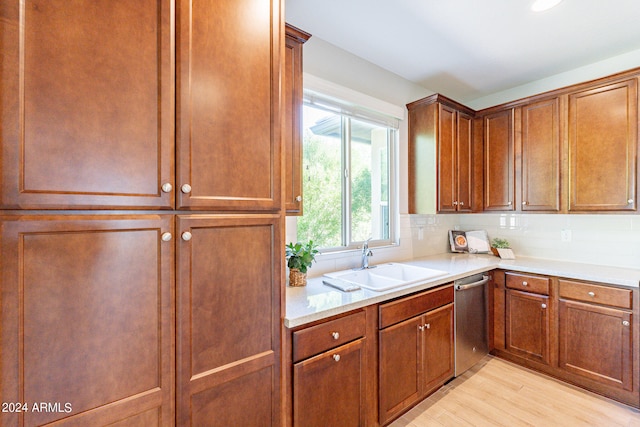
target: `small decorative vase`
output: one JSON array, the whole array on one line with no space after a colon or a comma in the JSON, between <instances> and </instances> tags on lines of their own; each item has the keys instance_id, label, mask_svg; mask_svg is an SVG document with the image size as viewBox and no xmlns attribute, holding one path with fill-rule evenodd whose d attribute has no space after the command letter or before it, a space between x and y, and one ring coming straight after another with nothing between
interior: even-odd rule
<instances>
[{"instance_id":1,"label":"small decorative vase","mask_svg":"<svg viewBox=\"0 0 640 427\"><path fill-rule=\"evenodd\" d=\"M293 287L306 286L307 282L307 274L305 273L300 272L299 270L295 268L291 268L289 274L289 284Z\"/></svg>"}]
</instances>

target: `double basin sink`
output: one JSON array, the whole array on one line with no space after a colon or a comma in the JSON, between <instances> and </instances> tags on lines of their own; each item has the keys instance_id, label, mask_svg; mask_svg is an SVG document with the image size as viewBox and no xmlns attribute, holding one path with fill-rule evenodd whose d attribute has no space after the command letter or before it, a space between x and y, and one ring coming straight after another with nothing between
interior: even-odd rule
<instances>
[{"instance_id":1,"label":"double basin sink","mask_svg":"<svg viewBox=\"0 0 640 427\"><path fill-rule=\"evenodd\" d=\"M347 270L329 273L323 275L332 279L336 279L356 285L360 287L375 291L384 291L403 286L425 281L437 277L443 276L449 273L445 271L432 269L399 263L389 263L377 265L373 268L358 270Z\"/></svg>"}]
</instances>

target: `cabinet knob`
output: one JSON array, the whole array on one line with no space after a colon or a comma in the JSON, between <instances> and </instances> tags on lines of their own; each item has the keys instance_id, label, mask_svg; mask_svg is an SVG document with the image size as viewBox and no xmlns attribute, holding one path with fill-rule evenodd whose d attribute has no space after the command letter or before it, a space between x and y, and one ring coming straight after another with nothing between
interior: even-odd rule
<instances>
[{"instance_id":1,"label":"cabinet knob","mask_svg":"<svg viewBox=\"0 0 640 427\"><path fill-rule=\"evenodd\" d=\"M172 234L168 232L164 232L161 237L162 241L167 242L171 240L172 238Z\"/></svg>"},{"instance_id":2,"label":"cabinet knob","mask_svg":"<svg viewBox=\"0 0 640 427\"><path fill-rule=\"evenodd\" d=\"M189 184L185 184L181 186L181 191L186 194L190 193L192 190L191 186Z\"/></svg>"},{"instance_id":3,"label":"cabinet knob","mask_svg":"<svg viewBox=\"0 0 640 427\"><path fill-rule=\"evenodd\" d=\"M303 196L300 195L296 196L295 200L298 202L301 202L302 201L302 197Z\"/></svg>"},{"instance_id":4,"label":"cabinet knob","mask_svg":"<svg viewBox=\"0 0 640 427\"><path fill-rule=\"evenodd\" d=\"M630 324L630 322L625 320L625 321L622 322L622 325L625 326L629 326Z\"/></svg>"},{"instance_id":5,"label":"cabinet knob","mask_svg":"<svg viewBox=\"0 0 640 427\"><path fill-rule=\"evenodd\" d=\"M183 232L181 236L184 241L190 241L192 239L192 235L191 233L187 231L188 232Z\"/></svg>"},{"instance_id":6,"label":"cabinet knob","mask_svg":"<svg viewBox=\"0 0 640 427\"><path fill-rule=\"evenodd\" d=\"M427 329L430 329L430 324L428 323L423 326Z\"/></svg>"},{"instance_id":7,"label":"cabinet knob","mask_svg":"<svg viewBox=\"0 0 640 427\"><path fill-rule=\"evenodd\" d=\"M593 292L588 292L588 295L591 297L595 297L595 293Z\"/></svg>"},{"instance_id":8,"label":"cabinet knob","mask_svg":"<svg viewBox=\"0 0 640 427\"><path fill-rule=\"evenodd\" d=\"M464 206L464 202L459 202L460 207L461 206Z\"/></svg>"},{"instance_id":9,"label":"cabinet knob","mask_svg":"<svg viewBox=\"0 0 640 427\"><path fill-rule=\"evenodd\" d=\"M458 202L457 201L453 201L453 205L456 206L458 205Z\"/></svg>"},{"instance_id":10,"label":"cabinet knob","mask_svg":"<svg viewBox=\"0 0 640 427\"><path fill-rule=\"evenodd\" d=\"M339 332L332 332L331 334L334 340L338 340L340 336Z\"/></svg>"},{"instance_id":11,"label":"cabinet knob","mask_svg":"<svg viewBox=\"0 0 640 427\"><path fill-rule=\"evenodd\" d=\"M508 204L510 206L513 204L512 201L509 201Z\"/></svg>"},{"instance_id":12,"label":"cabinet knob","mask_svg":"<svg viewBox=\"0 0 640 427\"><path fill-rule=\"evenodd\" d=\"M634 199L628 199L628 204L633 204L634 203Z\"/></svg>"},{"instance_id":13,"label":"cabinet knob","mask_svg":"<svg viewBox=\"0 0 640 427\"><path fill-rule=\"evenodd\" d=\"M524 206L525 206L529 203L527 201L523 201L522 204Z\"/></svg>"},{"instance_id":14,"label":"cabinet knob","mask_svg":"<svg viewBox=\"0 0 640 427\"><path fill-rule=\"evenodd\" d=\"M169 182L162 184L161 188L163 192L167 193L171 192L173 188L171 183L167 183Z\"/></svg>"},{"instance_id":15,"label":"cabinet knob","mask_svg":"<svg viewBox=\"0 0 640 427\"><path fill-rule=\"evenodd\" d=\"M339 354L334 354L332 357L334 361L339 362L341 358Z\"/></svg>"},{"instance_id":16,"label":"cabinet knob","mask_svg":"<svg viewBox=\"0 0 640 427\"><path fill-rule=\"evenodd\" d=\"M419 331L424 331L424 327L423 325L419 325L418 328Z\"/></svg>"},{"instance_id":17,"label":"cabinet knob","mask_svg":"<svg viewBox=\"0 0 640 427\"><path fill-rule=\"evenodd\" d=\"M523 281L522 284L524 286L528 286L528 282L527 281Z\"/></svg>"},{"instance_id":18,"label":"cabinet knob","mask_svg":"<svg viewBox=\"0 0 640 427\"><path fill-rule=\"evenodd\" d=\"M547 304L543 303L542 305L541 303L541 308L544 309L548 308L547 307Z\"/></svg>"}]
</instances>

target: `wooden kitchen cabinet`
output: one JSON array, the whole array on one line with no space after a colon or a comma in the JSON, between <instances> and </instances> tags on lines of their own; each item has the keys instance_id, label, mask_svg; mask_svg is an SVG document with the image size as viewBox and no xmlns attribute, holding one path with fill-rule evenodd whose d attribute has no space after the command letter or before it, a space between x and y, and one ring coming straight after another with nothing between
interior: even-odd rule
<instances>
[{"instance_id":1,"label":"wooden kitchen cabinet","mask_svg":"<svg viewBox=\"0 0 640 427\"><path fill-rule=\"evenodd\" d=\"M560 212L560 181L561 161L559 97L551 98L525 104L521 108L521 182L520 207L523 212L532 211Z\"/></svg>"},{"instance_id":2,"label":"wooden kitchen cabinet","mask_svg":"<svg viewBox=\"0 0 640 427\"><path fill-rule=\"evenodd\" d=\"M58 425L63 426L92 425L174 426L175 342L173 278L173 219L171 215L19 215L0 215L0 251L2 262L0 273L2 350L0 354L0 394L3 402L23 402L29 404L29 411L18 413L0 412L0 426ZM32 412L32 405L38 402L60 403L61 411Z\"/></svg>"},{"instance_id":3,"label":"wooden kitchen cabinet","mask_svg":"<svg viewBox=\"0 0 640 427\"><path fill-rule=\"evenodd\" d=\"M569 94L568 132L569 136L569 212L590 211L635 211L637 206L637 191L638 101L637 78L631 79L589 88Z\"/></svg>"},{"instance_id":4,"label":"wooden kitchen cabinet","mask_svg":"<svg viewBox=\"0 0 640 427\"><path fill-rule=\"evenodd\" d=\"M470 212L474 210L472 198L474 184L473 179L475 169L482 166L474 164L473 145L473 121L474 111L439 94L435 94L407 105L409 112L409 213L430 213L433 196L433 186L437 185L436 196L436 207L438 212ZM431 174L434 164L437 171L435 182Z\"/></svg>"},{"instance_id":5,"label":"wooden kitchen cabinet","mask_svg":"<svg viewBox=\"0 0 640 427\"><path fill-rule=\"evenodd\" d=\"M453 286L449 285L395 301L380 305L379 360L379 416L381 425L387 424L454 376L454 349Z\"/></svg>"},{"instance_id":6,"label":"wooden kitchen cabinet","mask_svg":"<svg viewBox=\"0 0 640 427\"><path fill-rule=\"evenodd\" d=\"M191 0L178 0L177 4L176 59L176 82L178 89L176 100L177 208L185 209L276 211L280 209L281 197L281 118L279 105L281 40L280 35L282 28L280 1L228 0L210 0L198 2Z\"/></svg>"},{"instance_id":7,"label":"wooden kitchen cabinet","mask_svg":"<svg viewBox=\"0 0 640 427\"><path fill-rule=\"evenodd\" d=\"M546 364L550 364L550 319L549 278L522 274L506 273L506 314L505 318L506 332L506 350L516 355Z\"/></svg>"},{"instance_id":8,"label":"wooden kitchen cabinet","mask_svg":"<svg viewBox=\"0 0 640 427\"><path fill-rule=\"evenodd\" d=\"M509 108L485 115L483 119L484 125L484 146L485 150L484 167L485 174L484 189L484 211L515 211L515 168L514 125L514 108Z\"/></svg>"},{"instance_id":9,"label":"wooden kitchen cabinet","mask_svg":"<svg viewBox=\"0 0 640 427\"><path fill-rule=\"evenodd\" d=\"M285 207L287 215L302 215L303 211L302 160L302 119L303 97L303 45L312 35L287 23L285 27L284 76L283 107L284 123L282 128L284 141L283 145L285 168Z\"/></svg>"},{"instance_id":10,"label":"wooden kitchen cabinet","mask_svg":"<svg viewBox=\"0 0 640 427\"><path fill-rule=\"evenodd\" d=\"M54 2L43 0L6 0L0 6L0 36L3 40L0 71L0 209L26 209L173 208L174 162L174 69L172 14L172 0L111 1L106 8L103 3L90 1Z\"/></svg>"},{"instance_id":11,"label":"wooden kitchen cabinet","mask_svg":"<svg viewBox=\"0 0 640 427\"><path fill-rule=\"evenodd\" d=\"M280 343L281 266L284 261L281 249L281 221L279 215L263 214L239 214L235 215L179 215L176 223L177 243L177 425L203 426L279 425ZM252 262L246 262L246 257L237 257L239 253L248 254Z\"/></svg>"}]
</instances>

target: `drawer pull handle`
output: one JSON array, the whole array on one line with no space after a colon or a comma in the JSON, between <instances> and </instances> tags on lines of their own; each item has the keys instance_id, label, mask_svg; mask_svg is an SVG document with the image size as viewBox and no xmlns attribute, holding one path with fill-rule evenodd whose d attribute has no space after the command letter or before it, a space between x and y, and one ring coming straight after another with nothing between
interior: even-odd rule
<instances>
[{"instance_id":1,"label":"drawer pull handle","mask_svg":"<svg viewBox=\"0 0 640 427\"><path fill-rule=\"evenodd\" d=\"M334 361L339 362L341 358L339 354L334 354L332 357Z\"/></svg>"},{"instance_id":2,"label":"drawer pull handle","mask_svg":"<svg viewBox=\"0 0 640 427\"><path fill-rule=\"evenodd\" d=\"M334 340L338 340L340 336L339 332L332 332L331 334Z\"/></svg>"},{"instance_id":3,"label":"drawer pull handle","mask_svg":"<svg viewBox=\"0 0 640 427\"><path fill-rule=\"evenodd\" d=\"M595 293L593 292L588 292L588 295L591 297L595 297Z\"/></svg>"},{"instance_id":4,"label":"drawer pull handle","mask_svg":"<svg viewBox=\"0 0 640 427\"><path fill-rule=\"evenodd\" d=\"M523 281L522 284L524 286L528 286L528 282L527 281Z\"/></svg>"},{"instance_id":5,"label":"drawer pull handle","mask_svg":"<svg viewBox=\"0 0 640 427\"><path fill-rule=\"evenodd\" d=\"M625 321L622 322L622 325L625 326L629 326L630 324L630 322L625 320Z\"/></svg>"},{"instance_id":6,"label":"drawer pull handle","mask_svg":"<svg viewBox=\"0 0 640 427\"><path fill-rule=\"evenodd\" d=\"M547 307L547 304L543 303L542 305L541 303L541 308L544 309L548 308Z\"/></svg>"}]
</instances>

